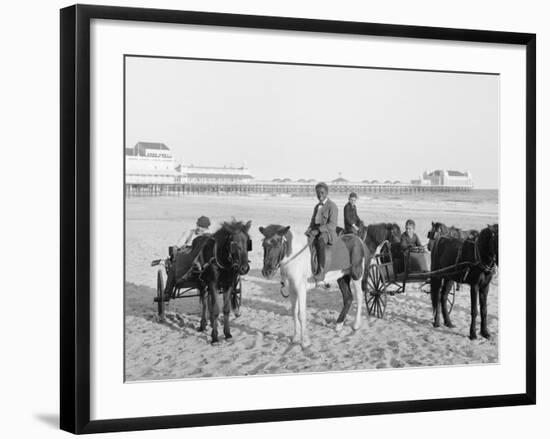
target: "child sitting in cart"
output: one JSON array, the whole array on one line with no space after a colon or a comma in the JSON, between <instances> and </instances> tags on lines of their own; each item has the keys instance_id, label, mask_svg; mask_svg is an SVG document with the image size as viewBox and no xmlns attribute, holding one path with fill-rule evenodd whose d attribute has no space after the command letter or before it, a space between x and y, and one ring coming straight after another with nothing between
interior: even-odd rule
<instances>
[{"instance_id":1,"label":"child sitting in cart","mask_svg":"<svg viewBox=\"0 0 550 439\"><path fill-rule=\"evenodd\" d=\"M196 227L190 229L187 233L183 233L177 241L176 246L179 250L192 248L192 244L194 239L204 234L209 233L209 228L211 224L209 218L205 216L200 216L196 223Z\"/></svg>"},{"instance_id":2,"label":"child sitting in cart","mask_svg":"<svg viewBox=\"0 0 550 439\"><path fill-rule=\"evenodd\" d=\"M403 257L408 259L409 264L407 268L407 272L427 272L428 270L427 256L424 247L415 231L415 221L409 218L406 222L405 227L406 231L401 236L401 249L403 253ZM405 268L403 264L403 269Z\"/></svg>"},{"instance_id":3,"label":"child sitting in cart","mask_svg":"<svg viewBox=\"0 0 550 439\"><path fill-rule=\"evenodd\" d=\"M191 263L193 246L193 241L199 237L209 233L209 228L211 224L210 219L205 216L200 216L196 222L196 226L188 231L183 233L178 240L175 246L171 247L171 252L170 257L172 261L172 266L167 275L167 281L165 289L165 296L169 297L177 278L184 273L188 272L191 268ZM193 262L194 267L193 268L200 271L201 267L198 261Z\"/></svg>"}]
</instances>

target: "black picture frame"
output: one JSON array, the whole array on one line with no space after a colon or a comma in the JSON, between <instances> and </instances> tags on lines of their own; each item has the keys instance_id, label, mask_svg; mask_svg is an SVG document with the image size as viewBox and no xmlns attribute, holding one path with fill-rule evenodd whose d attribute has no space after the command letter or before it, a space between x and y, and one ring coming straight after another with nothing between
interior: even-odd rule
<instances>
[{"instance_id":1,"label":"black picture frame","mask_svg":"<svg viewBox=\"0 0 550 439\"><path fill-rule=\"evenodd\" d=\"M61 228L60 293L60 428L73 433L89 433L246 423L413 412L535 404L536 398L536 116L536 34L352 22L184 11L102 6L75 5L60 10L60 103ZM308 407L214 413L189 414L121 419L90 420L90 212L90 23L91 19L124 20L265 29L413 38L522 45L526 48L526 213L527 224L525 237L526 255L526 363L525 393L489 396Z\"/></svg>"}]
</instances>

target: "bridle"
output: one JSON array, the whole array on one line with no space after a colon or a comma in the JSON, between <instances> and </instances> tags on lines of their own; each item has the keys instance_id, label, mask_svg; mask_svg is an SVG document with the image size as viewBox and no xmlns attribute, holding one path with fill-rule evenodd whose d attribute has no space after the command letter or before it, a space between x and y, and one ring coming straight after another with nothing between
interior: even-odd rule
<instances>
[{"instance_id":1,"label":"bridle","mask_svg":"<svg viewBox=\"0 0 550 439\"><path fill-rule=\"evenodd\" d=\"M285 236L282 236L281 242L282 241L281 247L275 264L274 271L276 271L281 267L282 261L284 258L287 252L287 247L288 245L287 240ZM266 253L266 249L264 245L264 267L265 265Z\"/></svg>"},{"instance_id":2,"label":"bridle","mask_svg":"<svg viewBox=\"0 0 550 439\"><path fill-rule=\"evenodd\" d=\"M491 234L490 239L490 249L491 253L489 257L489 261L486 265L482 260L479 248L479 235L475 240L475 257L477 264L481 270L485 273L494 273L497 259L495 248L495 242L496 234L494 230L488 227L488 229Z\"/></svg>"},{"instance_id":3,"label":"bridle","mask_svg":"<svg viewBox=\"0 0 550 439\"><path fill-rule=\"evenodd\" d=\"M307 244L299 251L293 255L287 260L283 261L287 253L288 249L288 241L285 236L282 236L281 242L282 240L281 248L274 267L274 272L281 268L281 266L285 266L306 250L309 244ZM264 266L265 264L265 246L264 248Z\"/></svg>"},{"instance_id":4,"label":"bridle","mask_svg":"<svg viewBox=\"0 0 550 439\"><path fill-rule=\"evenodd\" d=\"M287 254L288 250L288 241L286 237L282 235L280 250L278 255L277 260L274 266L274 273L282 267L286 265L294 260L302 253L308 248L308 243L301 249L296 253L290 257L285 262L284 259ZM281 288L280 291L281 295L286 298L289 297L289 293L285 293L286 282L282 279L280 283ZM264 244L264 267L266 262L266 248Z\"/></svg>"},{"instance_id":5,"label":"bridle","mask_svg":"<svg viewBox=\"0 0 550 439\"><path fill-rule=\"evenodd\" d=\"M227 257L229 264L225 265L220 262L218 256L218 242L215 240L213 254L213 259L215 263L220 269L227 270L231 269L235 272L239 271L243 264L241 255L243 250L240 244L236 242L231 239L227 239L224 247L226 250L228 255ZM248 268L245 274L250 270L250 266Z\"/></svg>"}]
</instances>

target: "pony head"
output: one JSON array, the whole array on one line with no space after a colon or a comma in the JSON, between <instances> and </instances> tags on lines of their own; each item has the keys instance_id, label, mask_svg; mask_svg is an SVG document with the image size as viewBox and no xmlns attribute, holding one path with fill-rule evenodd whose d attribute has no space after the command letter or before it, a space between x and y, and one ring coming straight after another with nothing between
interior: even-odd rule
<instances>
[{"instance_id":1,"label":"pony head","mask_svg":"<svg viewBox=\"0 0 550 439\"><path fill-rule=\"evenodd\" d=\"M499 261L499 243L498 224L488 225L488 226L480 231L478 238L480 249L484 255L493 260L498 267Z\"/></svg>"},{"instance_id":2,"label":"pony head","mask_svg":"<svg viewBox=\"0 0 550 439\"><path fill-rule=\"evenodd\" d=\"M285 227L280 225L269 225L266 227L259 227L259 230L264 237L262 244L264 251L262 274L265 278L270 279L273 277L280 266L281 261L292 252L291 245L292 236L289 232L290 226Z\"/></svg>"},{"instance_id":3,"label":"pony head","mask_svg":"<svg viewBox=\"0 0 550 439\"><path fill-rule=\"evenodd\" d=\"M447 227L443 223L439 222L432 222L431 228L427 235L427 239L433 240L437 239L441 234L446 232Z\"/></svg>"},{"instance_id":4,"label":"pony head","mask_svg":"<svg viewBox=\"0 0 550 439\"><path fill-rule=\"evenodd\" d=\"M394 223L387 223L386 226L388 233L387 238L391 245L399 245L401 241L401 230L398 224Z\"/></svg>"},{"instance_id":5,"label":"pony head","mask_svg":"<svg viewBox=\"0 0 550 439\"><path fill-rule=\"evenodd\" d=\"M234 220L230 222L224 222L220 230L226 236L228 259L232 266L235 272L237 272L241 275L247 274L250 269L248 257L248 251L250 238L248 233L251 226L251 220L245 223Z\"/></svg>"}]
</instances>

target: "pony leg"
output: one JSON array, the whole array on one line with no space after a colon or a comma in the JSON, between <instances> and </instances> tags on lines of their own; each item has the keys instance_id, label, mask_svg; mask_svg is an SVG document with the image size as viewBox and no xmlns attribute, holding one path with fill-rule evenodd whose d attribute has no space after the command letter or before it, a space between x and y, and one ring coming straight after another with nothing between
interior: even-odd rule
<instances>
[{"instance_id":1,"label":"pony leg","mask_svg":"<svg viewBox=\"0 0 550 439\"><path fill-rule=\"evenodd\" d=\"M226 339L231 339L232 337L230 330L230 320L231 302L231 298L232 288L228 287L226 290L225 288L223 293L224 301L223 305L224 323L224 335Z\"/></svg>"},{"instance_id":2,"label":"pony leg","mask_svg":"<svg viewBox=\"0 0 550 439\"><path fill-rule=\"evenodd\" d=\"M442 282L440 278L435 277L431 279L430 286L430 290L432 303L432 307L434 315L434 319L433 326L438 328L440 325L440 298L441 282Z\"/></svg>"},{"instance_id":3,"label":"pony leg","mask_svg":"<svg viewBox=\"0 0 550 439\"><path fill-rule=\"evenodd\" d=\"M307 315L306 311L307 297L307 290L305 285L300 285L297 289L298 301L299 311L301 330L301 343L303 348L308 347L311 343L307 331Z\"/></svg>"},{"instance_id":4,"label":"pony leg","mask_svg":"<svg viewBox=\"0 0 550 439\"><path fill-rule=\"evenodd\" d=\"M489 340L491 336L487 326L487 299L489 291L490 283L490 279L480 288L479 295L480 308L481 324L481 330L480 332L483 337Z\"/></svg>"},{"instance_id":5,"label":"pony leg","mask_svg":"<svg viewBox=\"0 0 550 439\"><path fill-rule=\"evenodd\" d=\"M350 288L350 279L348 275L338 278L337 282L343 297L343 306L340 314L337 319L335 328L338 333L343 327L344 322L352 302L353 298Z\"/></svg>"},{"instance_id":6,"label":"pony leg","mask_svg":"<svg viewBox=\"0 0 550 439\"><path fill-rule=\"evenodd\" d=\"M300 343L301 336L300 334L301 330L301 326L299 318L299 309L298 298L297 293L293 285L289 285L289 289L291 304L291 310L293 318L294 324L294 335L292 339L292 343Z\"/></svg>"},{"instance_id":7,"label":"pony leg","mask_svg":"<svg viewBox=\"0 0 550 439\"><path fill-rule=\"evenodd\" d=\"M356 304L356 312L355 321L352 326L354 330L359 330L362 324L362 293L361 280L351 281L352 289L354 293Z\"/></svg>"},{"instance_id":8,"label":"pony leg","mask_svg":"<svg viewBox=\"0 0 550 439\"><path fill-rule=\"evenodd\" d=\"M219 314L218 298L217 283L212 281L209 285L209 310L210 322L212 327L212 331L211 333L212 339L211 343L213 344L218 342L218 335L217 322Z\"/></svg>"},{"instance_id":9,"label":"pony leg","mask_svg":"<svg viewBox=\"0 0 550 439\"><path fill-rule=\"evenodd\" d=\"M473 284L470 286L471 304L471 317L470 334L469 339L473 340L477 338L476 329L477 307L478 292L478 288L477 284Z\"/></svg>"},{"instance_id":10,"label":"pony leg","mask_svg":"<svg viewBox=\"0 0 550 439\"><path fill-rule=\"evenodd\" d=\"M453 280L445 279L442 290L441 297L441 305L444 322L445 327L453 328L455 327L450 318L448 310L448 296L453 284Z\"/></svg>"},{"instance_id":11,"label":"pony leg","mask_svg":"<svg viewBox=\"0 0 550 439\"><path fill-rule=\"evenodd\" d=\"M201 332L205 331L207 326L206 313L207 306L208 294L206 290L201 290L200 293L200 301L202 310L201 311L201 318L200 325L198 329Z\"/></svg>"}]
</instances>

